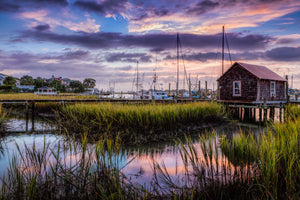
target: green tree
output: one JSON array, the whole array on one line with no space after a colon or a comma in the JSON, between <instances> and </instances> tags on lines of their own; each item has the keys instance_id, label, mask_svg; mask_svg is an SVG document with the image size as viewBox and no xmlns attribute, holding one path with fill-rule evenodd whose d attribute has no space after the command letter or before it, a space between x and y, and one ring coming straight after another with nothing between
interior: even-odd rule
<instances>
[{"instance_id":1,"label":"green tree","mask_svg":"<svg viewBox=\"0 0 300 200\"><path fill-rule=\"evenodd\" d=\"M61 92L65 92L66 90L65 85L62 85L60 81L55 79L50 83L50 86L54 88L58 91Z\"/></svg>"},{"instance_id":2,"label":"green tree","mask_svg":"<svg viewBox=\"0 0 300 200\"><path fill-rule=\"evenodd\" d=\"M34 81L35 89L36 91L36 89L44 86L43 83L44 83L42 78L41 77L37 77Z\"/></svg>"},{"instance_id":3,"label":"green tree","mask_svg":"<svg viewBox=\"0 0 300 200\"><path fill-rule=\"evenodd\" d=\"M77 88L83 85L82 84L81 82L77 80L74 80L70 82L70 87L73 89Z\"/></svg>"},{"instance_id":4,"label":"green tree","mask_svg":"<svg viewBox=\"0 0 300 200\"><path fill-rule=\"evenodd\" d=\"M82 84L73 91L76 93L80 93L85 91L84 86Z\"/></svg>"},{"instance_id":5,"label":"green tree","mask_svg":"<svg viewBox=\"0 0 300 200\"><path fill-rule=\"evenodd\" d=\"M79 81L77 80L72 81L70 82L70 86L75 93L77 93L84 92L84 88L83 84Z\"/></svg>"},{"instance_id":6,"label":"green tree","mask_svg":"<svg viewBox=\"0 0 300 200\"><path fill-rule=\"evenodd\" d=\"M86 78L85 80L84 78L83 85L85 88L94 88L96 84L96 80L91 78Z\"/></svg>"},{"instance_id":7,"label":"green tree","mask_svg":"<svg viewBox=\"0 0 300 200\"><path fill-rule=\"evenodd\" d=\"M20 82L21 85L34 85L34 81L35 82L33 78L32 77L28 75L23 75L25 76L21 77Z\"/></svg>"},{"instance_id":8,"label":"green tree","mask_svg":"<svg viewBox=\"0 0 300 200\"><path fill-rule=\"evenodd\" d=\"M14 86L16 85L16 81L15 78L12 77L12 76L8 76L3 80L3 84L5 85L9 85Z\"/></svg>"}]
</instances>

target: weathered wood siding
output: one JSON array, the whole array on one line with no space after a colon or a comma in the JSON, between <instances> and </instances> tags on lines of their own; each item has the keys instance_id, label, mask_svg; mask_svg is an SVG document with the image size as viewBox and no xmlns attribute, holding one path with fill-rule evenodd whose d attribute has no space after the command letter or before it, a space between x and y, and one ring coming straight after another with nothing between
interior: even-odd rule
<instances>
[{"instance_id":1,"label":"weathered wood siding","mask_svg":"<svg viewBox=\"0 0 300 200\"><path fill-rule=\"evenodd\" d=\"M258 79L252 74L243 68L237 65L233 67L224 75L224 76L219 79L220 93L220 100L231 100L250 101L256 101L257 99L257 83ZM241 81L241 96L233 96L233 81Z\"/></svg>"},{"instance_id":2,"label":"weathered wood siding","mask_svg":"<svg viewBox=\"0 0 300 200\"><path fill-rule=\"evenodd\" d=\"M270 80L260 80L260 96L259 100L262 101L263 101L265 97L267 101L284 101L285 99L285 83L282 81L276 81L276 87L275 85L276 91L276 96L272 98L270 95Z\"/></svg>"}]
</instances>

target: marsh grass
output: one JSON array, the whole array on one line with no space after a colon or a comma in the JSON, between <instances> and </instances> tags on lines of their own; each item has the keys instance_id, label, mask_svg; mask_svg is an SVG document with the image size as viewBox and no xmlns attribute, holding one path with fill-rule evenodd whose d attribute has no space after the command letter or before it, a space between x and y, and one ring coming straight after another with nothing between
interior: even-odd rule
<instances>
[{"instance_id":1,"label":"marsh grass","mask_svg":"<svg viewBox=\"0 0 300 200\"><path fill-rule=\"evenodd\" d=\"M225 113L222 105L215 103L204 103L174 104L162 105L158 104L136 105L113 104L109 103L102 103L100 104L83 104L67 105L61 108L61 112L59 113L61 126L68 130L69 132L79 134L87 132L89 136L97 137L106 133L112 137L119 134L124 143L145 143L149 141L155 141L162 140L174 135L178 134L178 130L183 129L197 125L206 123L215 123L222 120Z\"/></svg>"},{"instance_id":2,"label":"marsh grass","mask_svg":"<svg viewBox=\"0 0 300 200\"><path fill-rule=\"evenodd\" d=\"M223 151L233 163L242 164L249 161L253 162L257 167L259 171L259 175L255 184L250 188L257 188L260 192L260 197L268 199L300 199L300 161L300 121L299 117L300 109L297 107L291 107L287 108L292 111L289 116L293 119L281 124L282 123L270 124L266 132L256 137L243 134L240 135L231 139L223 139L221 147Z\"/></svg>"},{"instance_id":3,"label":"marsh grass","mask_svg":"<svg viewBox=\"0 0 300 200\"><path fill-rule=\"evenodd\" d=\"M300 117L300 110L299 106L295 105L288 104L290 105L285 106L285 118L286 120L284 121L288 121L292 120L292 121Z\"/></svg>"},{"instance_id":4,"label":"marsh grass","mask_svg":"<svg viewBox=\"0 0 300 200\"><path fill-rule=\"evenodd\" d=\"M177 140L177 145L184 164L184 173L176 178L172 178L164 164L160 165L157 163L153 163L154 177L157 189L157 196L166 196L167 194L173 199L250 199L258 197L255 192L249 193L247 191L250 186L255 183L255 178L257 175L257 171L252 163L241 166L235 165L229 161L228 156L221 152L220 145L220 138L213 133L207 133L207 134L199 136L199 146L193 145L190 137L186 136L185 140Z\"/></svg>"},{"instance_id":5,"label":"marsh grass","mask_svg":"<svg viewBox=\"0 0 300 200\"><path fill-rule=\"evenodd\" d=\"M59 142L58 146L52 147L45 139L42 149L38 149L35 143L28 145L24 144L24 149L17 145L17 152L12 159L5 175L2 179L0 195L0 199L129 199L140 194L134 189L130 183L121 172L122 167L119 162L119 155L120 145L118 140L113 141L108 139L99 140L94 146L88 145L87 138L83 137L80 143L70 142Z\"/></svg>"}]
</instances>

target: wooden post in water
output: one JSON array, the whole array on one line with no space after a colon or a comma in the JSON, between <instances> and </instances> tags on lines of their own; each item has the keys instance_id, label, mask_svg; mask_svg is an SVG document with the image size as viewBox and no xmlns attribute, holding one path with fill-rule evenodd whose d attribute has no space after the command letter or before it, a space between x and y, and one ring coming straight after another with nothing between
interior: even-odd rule
<instances>
[{"instance_id":1,"label":"wooden post in water","mask_svg":"<svg viewBox=\"0 0 300 200\"><path fill-rule=\"evenodd\" d=\"M273 104L270 108L270 115L269 113L270 117L269 118L271 122L274 122L275 114L275 108Z\"/></svg>"},{"instance_id":2,"label":"wooden post in water","mask_svg":"<svg viewBox=\"0 0 300 200\"><path fill-rule=\"evenodd\" d=\"M199 99L200 99L202 95L201 94L201 81L199 81L198 84L198 91Z\"/></svg>"},{"instance_id":3,"label":"wooden post in water","mask_svg":"<svg viewBox=\"0 0 300 200\"><path fill-rule=\"evenodd\" d=\"M264 106L263 104L264 110L264 122L267 122L267 113L268 109L267 111L266 97L264 97Z\"/></svg>"},{"instance_id":4,"label":"wooden post in water","mask_svg":"<svg viewBox=\"0 0 300 200\"><path fill-rule=\"evenodd\" d=\"M282 103L280 103L279 114L279 120L281 124L283 120L282 119L282 110L283 110L282 106L283 108Z\"/></svg>"},{"instance_id":5,"label":"wooden post in water","mask_svg":"<svg viewBox=\"0 0 300 200\"><path fill-rule=\"evenodd\" d=\"M259 108L259 123L263 122L262 121L262 105L260 103Z\"/></svg>"},{"instance_id":6,"label":"wooden post in water","mask_svg":"<svg viewBox=\"0 0 300 200\"><path fill-rule=\"evenodd\" d=\"M25 108L26 122L26 132L28 132L28 127L29 115L28 102L27 100L25 104Z\"/></svg>"},{"instance_id":7,"label":"wooden post in water","mask_svg":"<svg viewBox=\"0 0 300 200\"><path fill-rule=\"evenodd\" d=\"M208 94L207 89L207 81L205 81L205 99L207 96L207 92Z\"/></svg>"},{"instance_id":8,"label":"wooden post in water","mask_svg":"<svg viewBox=\"0 0 300 200\"><path fill-rule=\"evenodd\" d=\"M35 103L36 102L32 101L32 131L34 131L34 122L35 108Z\"/></svg>"},{"instance_id":9,"label":"wooden post in water","mask_svg":"<svg viewBox=\"0 0 300 200\"><path fill-rule=\"evenodd\" d=\"M249 121L250 112L250 108L246 107L244 107L244 120L242 121L247 121L245 122Z\"/></svg>"}]
</instances>

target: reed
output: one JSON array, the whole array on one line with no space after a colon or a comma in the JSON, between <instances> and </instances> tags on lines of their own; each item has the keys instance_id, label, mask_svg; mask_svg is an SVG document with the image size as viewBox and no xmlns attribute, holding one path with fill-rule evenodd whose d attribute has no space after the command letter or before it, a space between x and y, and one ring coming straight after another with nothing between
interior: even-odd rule
<instances>
[{"instance_id":1,"label":"reed","mask_svg":"<svg viewBox=\"0 0 300 200\"><path fill-rule=\"evenodd\" d=\"M208 133L204 135L199 135L200 146L196 146L192 144L192 139L186 136L185 140L177 140L177 145L184 164L185 173L175 178L171 178L166 167L155 163L153 165L155 185L158 196L163 196L168 194L172 199L252 199L257 197L257 195L253 193L247 193L248 188L254 183L257 175L253 165L244 165L244 167L240 167L230 162L228 157L233 155L226 155L220 151L220 146L219 144L222 139L214 133Z\"/></svg>"},{"instance_id":2,"label":"reed","mask_svg":"<svg viewBox=\"0 0 300 200\"><path fill-rule=\"evenodd\" d=\"M285 117L286 121L298 119L296 118L299 118L300 114L300 110L299 106L295 105L292 105L290 104L286 106L285 109Z\"/></svg>"},{"instance_id":3,"label":"reed","mask_svg":"<svg viewBox=\"0 0 300 200\"><path fill-rule=\"evenodd\" d=\"M119 162L119 156L120 145L117 139L115 142L108 139L103 139L97 142L94 146L88 145L86 136L79 143L73 142L61 142L54 148L44 140L43 148L38 151L35 143L29 146L25 145L24 149L17 145L18 152L13 158L7 171L1 182L0 199L132 199L135 195L138 200L139 194L133 187L127 179L122 175L121 171L122 167Z\"/></svg>"},{"instance_id":4,"label":"reed","mask_svg":"<svg viewBox=\"0 0 300 200\"><path fill-rule=\"evenodd\" d=\"M222 149L233 163L241 163L251 161L256 166L259 171L259 175L256 182L255 187L251 187L251 189L255 188L260 191L259 193L261 198L272 199L299 199L300 197L299 191L300 187L300 139L300 118L294 118L294 121L289 121L283 124L278 123L269 126L266 132L256 138L242 134L229 140L229 138L222 142Z\"/></svg>"},{"instance_id":5,"label":"reed","mask_svg":"<svg viewBox=\"0 0 300 200\"><path fill-rule=\"evenodd\" d=\"M80 135L86 131L90 137L91 136L96 138L105 133L113 137L119 133L123 142L134 143L144 143L150 140L160 140L179 133L176 130L214 121L214 122L221 121L224 116L224 110L222 105L214 103L193 103L178 105L180 104L172 104L162 105L158 104L136 105L113 104L109 103L102 103L100 104L83 104L67 105L61 108L61 112L59 113L61 126L72 133L76 133Z\"/></svg>"}]
</instances>

